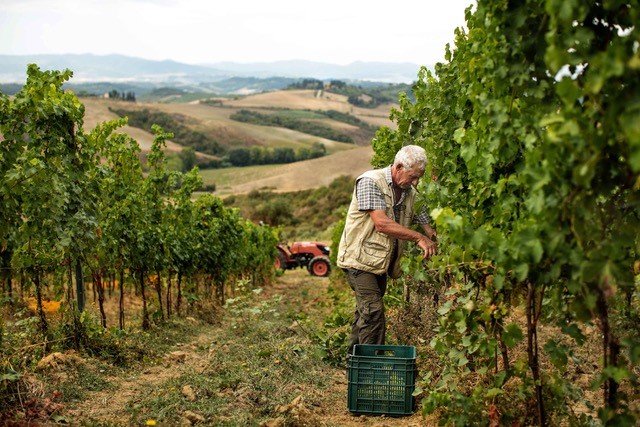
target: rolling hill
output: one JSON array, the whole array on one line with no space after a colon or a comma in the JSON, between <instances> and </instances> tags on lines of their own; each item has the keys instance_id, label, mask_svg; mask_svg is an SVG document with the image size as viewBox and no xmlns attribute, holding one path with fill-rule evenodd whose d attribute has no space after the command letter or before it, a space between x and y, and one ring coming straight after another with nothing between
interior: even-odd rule
<instances>
[{"instance_id":1,"label":"rolling hill","mask_svg":"<svg viewBox=\"0 0 640 427\"><path fill-rule=\"evenodd\" d=\"M276 109L311 110L321 110L325 111L332 110L351 114L360 119L375 126L392 126L393 124L389 119L389 114L393 104L381 105L373 109L355 107L347 102L347 96L332 93L320 90L285 90L257 94L235 99L220 101L223 106L239 108Z\"/></svg>"},{"instance_id":2,"label":"rolling hill","mask_svg":"<svg viewBox=\"0 0 640 427\"><path fill-rule=\"evenodd\" d=\"M372 151L369 145L374 130L381 125L394 126L388 117L392 104L371 109L355 107L347 102L346 96L311 90L283 90L223 100L209 104L197 101L190 103L134 103L98 98L83 98L86 108L85 129L90 129L99 122L118 117L112 110L153 110L178 118L192 130L206 134L217 141L225 149L256 146L271 147L308 148L320 141L328 150L325 157L293 163L201 170L205 184L215 184L219 195L239 194L266 188L276 191L293 191L313 188L328 184L341 175L356 176L368 168ZM261 125L233 120L231 116L241 110L246 110L304 121L316 122L353 137L355 144L337 141L282 127ZM154 138L148 131L128 125L123 130L139 141L142 151L148 151ZM175 154L184 148L177 139L168 143L167 151ZM201 159L214 158L201 153L197 154Z\"/></svg>"},{"instance_id":3,"label":"rolling hill","mask_svg":"<svg viewBox=\"0 0 640 427\"><path fill-rule=\"evenodd\" d=\"M282 165L268 165L202 170L201 174L205 183L216 183L216 194L221 196L248 193L254 190L269 190L277 192L287 192L310 189L328 185L338 177L346 175L356 177L365 171L371 168L370 161L373 151L371 147L358 147L348 151L339 152L320 158Z\"/></svg>"}]
</instances>

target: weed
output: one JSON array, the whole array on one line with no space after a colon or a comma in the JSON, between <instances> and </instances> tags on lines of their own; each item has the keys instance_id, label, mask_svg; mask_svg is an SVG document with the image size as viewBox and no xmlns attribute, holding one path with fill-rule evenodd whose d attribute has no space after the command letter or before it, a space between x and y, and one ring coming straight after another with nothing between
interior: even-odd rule
<instances>
[{"instance_id":1,"label":"weed","mask_svg":"<svg viewBox=\"0 0 640 427\"><path fill-rule=\"evenodd\" d=\"M219 425L253 425L273 417L283 416L295 424L294 416L283 409L303 393L306 401L313 402L327 385L322 351L314 345L291 324L291 320L300 309L300 304L277 294L266 297L259 296L263 291L259 289L249 290L246 283L240 281L236 298L227 301L227 314L224 327L220 329L220 334L213 337L208 348L208 362L202 371L192 370L150 390L148 396L136 400L128 408L132 423L141 424L147 419L153 419L163 424L175 424L181 421L182 415L190 411L204 417L208 423ZM196 399L192 401L183 396L182 390L185 385L189 385L195 393ZM301 292L295 297L309 302L315 296L310 292Z\"/></svg>"}]
</instances>

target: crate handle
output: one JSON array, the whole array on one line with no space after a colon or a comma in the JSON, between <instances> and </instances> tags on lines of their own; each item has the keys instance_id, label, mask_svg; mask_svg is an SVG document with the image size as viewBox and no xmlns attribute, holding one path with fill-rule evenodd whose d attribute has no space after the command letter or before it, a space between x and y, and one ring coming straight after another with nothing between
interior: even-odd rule
<instances>
[{"instance_id":1,"label":"crate handle","mask_svg":"<svg viewBox=\"0 0 640 427\"><path fill-rule=\"evenodd\" d=\"M395 351L393 350L387 349L385 350L381 349L377 349L379 350L375 350L375 355L378 356L389 356L394 357L395 355Z\"/></svg>"}]
</instances>

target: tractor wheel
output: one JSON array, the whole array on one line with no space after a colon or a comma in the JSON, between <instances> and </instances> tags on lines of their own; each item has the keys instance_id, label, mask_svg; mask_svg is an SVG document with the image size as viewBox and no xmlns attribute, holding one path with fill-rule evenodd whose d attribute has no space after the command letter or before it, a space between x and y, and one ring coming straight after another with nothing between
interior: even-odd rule
<instances>
[{"instance_id":1,"label":"tractor wheel","mask_svg":"<svg viewBox=\"0 0 640 427\"><path fill-rule=\"evenodd\" d=\"M274 266L276 270L285 270L287 265L285 257L281 252L278 252L277 256L274 263Z\"/></svg>"},{"instance_id":2,"label":"tractor wheel","mask_svg":"<svg viewBox=\"0 0 640 427\"><path fill-rule=\"evenodd\" d=\"M319 256L312 259L309 264L309 270L312 275L321 277L325 277L329 275L331 270L329 258L323 256Z\"/></svg>"}]
</instances>

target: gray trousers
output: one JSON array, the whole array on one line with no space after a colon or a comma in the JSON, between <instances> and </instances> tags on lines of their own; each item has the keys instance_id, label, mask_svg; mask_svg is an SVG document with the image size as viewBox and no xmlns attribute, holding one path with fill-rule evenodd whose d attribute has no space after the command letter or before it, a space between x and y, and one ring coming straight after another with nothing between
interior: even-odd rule
<instances>
[{"instance_id":1,"label":"gray trousers","mask_svg":"<svg viewBox=\"0 0 640 427\"><path fill-rule=\"evenodd\" d=\"M379 275L355 269L345 269L348 282L355 293L356 299L356 306L348 354L352 354L353 348L356 344L385 344L385 339L386 325L384 305L382 299L386 290L387 278L387 274Z\"/></svg>"}]
</instances>

